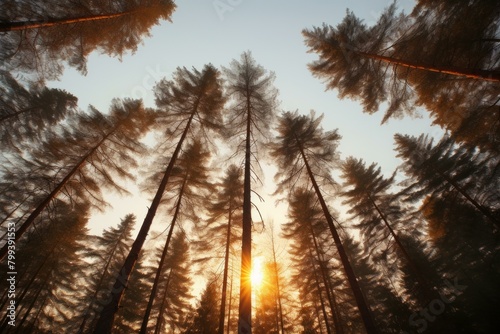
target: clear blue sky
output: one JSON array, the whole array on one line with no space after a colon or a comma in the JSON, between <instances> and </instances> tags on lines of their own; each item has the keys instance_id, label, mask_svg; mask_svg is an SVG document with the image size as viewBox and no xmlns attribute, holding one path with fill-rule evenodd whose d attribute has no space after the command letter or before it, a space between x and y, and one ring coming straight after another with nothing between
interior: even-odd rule
<instances>
[{"instance_id":1,"label":"clear blue sky","mask_svg":"<svg viewBox=\"0 0 500 334\"><path fill-rule=\"evenodd\" d=\"M51 83L50 86L64 88L79 97L80 108L85 109L90 103L102 111L108 110L111 99L115 97L144 98L147 105L153 106L151 89L155 82L165 76L170 78L176 67L181 66L201 68L206 63L227 67L232 59L238 59L243 51L250 50L258 63L276 74L275 84L280 93L281 108L285 110L297 110L307 114L313 108L317 114L325 114L323 128L328 131L337 128L343 137L339 149L343 157L351 155L362 158L369 163L377 161L386 175L390 175L399 163L393 150L393 135L398 132L416 135L425 132L438 137L442 131L431 127L428 118L417 119L391 120L388 124L380 125L383 112L373 115L363 114L357 101L337 99L337 91L325 91L324 85L307 71L307 63L317 58L315 54L308 54L301 33L302 29L320 25L324 22L333 25L339 24L348 8L370 25L376 21L381 11L392 2L385 0L323 0L319 1L251 0L220 0L184 1L179 0L171 22L165 22L153 28L150 35L133 55L126 54L121 61L104 55L94 54L89 57L87 76L83 76L71 69L67 69L60 82ZM135 203L139 208L135 212L142 223L148 201L133 198L120 200L114 207L113 215L100 217L123 217ZM398 7L408 13L414 5L414 0L399 0ZM266 175L267 183L272 182L273 175ZM270 214L263 214L266 219Z\"/></svg>"}]
</instances>

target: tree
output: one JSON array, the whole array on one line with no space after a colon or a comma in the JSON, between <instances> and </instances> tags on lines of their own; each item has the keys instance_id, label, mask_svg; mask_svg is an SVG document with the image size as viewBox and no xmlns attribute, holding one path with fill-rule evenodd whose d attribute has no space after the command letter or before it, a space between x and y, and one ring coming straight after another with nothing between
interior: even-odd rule
<instances>
[{"instance_id":1,"label":"tree","mask_svg":"<svg viewBox=\"0 0 500 334\"><path fill-rule=\"evenodd\" d=\"M205 134L203 138L207 140L206 129L219 129L221 122L221 110L225 101L222 94L218 71L212 65L206 65L201 73L195 69L191 72L184 68L178 68L173 81L163 80L156 86L156 103L158 107L164 109L165 123L172 129L182 132L163 175L161 181L131 249L120 271L117 279L113 287L112 302L105 306L102 311L94 332L101 334L110 332L113 325L114 315L118 308L125 287L152 223L183 144L188 134ZM194 119L196 124L191 128Z\"/></svg>"},{"instance_id":2,"label":"tree","mask_svg":"<svg viewBox=\"0 0 500 334\"><path fill-rule=\"evenodd\" d=\"M216 334L217 332L219 315L218 314L218 302L216 285L214 281L208 281L199 301L199 305L194 314L192 325L183 334Z\"/></svg>"},{"instance_id":3,"label":"tree","mask_svg":"<svg viewBox=\"0 0 500 334\"><path fill-rule=\"evenodd\" d=\"M425 290L430 294L434 286L421 274L422 270L413 260L403 244L397 231L401 229L412 229L411 238L417 239L421 236L417 233L423 228L410 219L410 212L404 208L400 197L389 193L390 188L394 185L395 172L390 178L384 178L379 168L374 163L367 167L363 161L348 156L342 167L345 190L341 193L347 198L345 202L350 208L349 213L360 221L355 225L360 228L372 256L377 257L381 255L374 251L384 252L391 246L388 239L392 238L397 247L396 254L401 254L414 275ZM406 220L406 226L402 226L401 219ZM388 258L387 254L381 256ZM381 246L385 244L385 250ZM434 299L430 296L430 300Z\"/></svg>"},{"instance_id":4,"label":"tree","mask_svg":"<svg viewBox=\"0 0 500 334\"><path fill-rule=\"evenodd\" d=\"M327 333L331 333L334 328L336 333L345 333L346 323L360 322L352 314L356 315L356 307L349 306L352 296L344 293L345 288L343 283L334 284L333 280L344 281L345 277L337 278L333 271L342 272L340 266L334 269L333 262L337 262L338 255L330 249L331 237L327 226L324 222L322 209L318 205L318 201L314 192L303 188L297 188L289 198L289 221L283 225L283 233L285 237L293 241L291 248L291 253L294 260L297 273L293 281L306 291L301 294L304 316L307 316L307 306L311 304L310 298L319 299ZM345 305L341 308L346 311L343 318L340 313L340 299L344 299Z\"/></svg>"},{"instance_id":5,"label":"tree","mask_svg":"<svg viewBox=\"0 0 500 334\"><path fill-rule=\"evenodd\" d=\"M172 237L172 243L171 252L167 254L161 267L162 271L162 283L157 290L157 295L161 298L157 298L157 302L154 307L154 311L156 315L156 322L154 329L154 334L164 333L167 327L174 333L177 329L184 330L185 315L189 312L191 299L190 290L192 283L190 265L190 249L185 232L181 230ZM161 256L164 252L163 248L158 248L156 254ZM157 272L159 266L153 266L153 272ZM148 332L153 332L153 328L150 328Z\"/></svg>"},{"instance_id":6,"label":"tree","mask_svg":"<svg viewBox=\"0 0 500 334\"><path fill-rule=\"evenodd\" d=\"M188 146L180 157L176 166L177 170L173 170L170 190L177 188L178 193L174 200L176 200L175 207L168 233L159 262L154 280L140 333L145 334L147 330L150 313L154 303L156 296L160 278L162 274L164 262L166 258L175 225L180 222L186 217L194 221L198 220L198 212L207 206L207 199L213 191L213 186L209 181L207 163L210 158L210 152L204 151L200 141L195 141ZM158 318L157 322L162 320Z\"/></svg>"},{"instance_id":7,"label":"tree","mask_svg":"<svg viewBox=\"0 0 500 334\"><path fill-rule=\"evenodd\" d=\"M496 167L491 164L491 159L462 145L456 145L452 138L445 136L434 146L433 140L424 135L417 137L395 134L397 156L404 160L402 166L404 172L414 180L407 183L405 191L409 201L416 201L427 195L439 196L452 191L458 193L472 206L489 220L497 229L500 225L500 220L497 206L499 197L498 190L498 178L495 171Z\"/></svg>"},{"instance_id":8,"label":"tree","mask_svg":"<svg viewBox=\"0 0 500 334\"><path fill-rule=\"evenodd\" d=\"M39 79L56 79L62 72L63 64L67 63L82 72L86 73L86 60L88 55L95 50L111 55L121 56L127 50L135 51L143 36L148 36L150 28L158 23L160 19L168 20L176 7L172 0L122 1L116 1L112 2L83 0L75 2L66 1L55 3L38 3L28 0L9 2L0 15L0 32L3 32L0 39L0 61L5 64L8 70L20 70L28 72L38 72Z\"/></svg>"},{"instance_id":9,"label":"tree","mask_svg":"<svg viewBox=\"0 0 500 334\"><path fill-rule=\"evenodd\" d=\"M292 190L297 184L311 182L322 209L327 222L351 288L353 292L362 318L368 333L377 333L376 328L361 290L338 233L334 225L333 220L316 179L320 177L328 181L330 178L326 164L336 163L336 145L340 138L336 131L324 132L320 127L321 117L315 118L313 113L309 116L299 116L297 112L285 112L279 119L277 142L273 146L271 154L277 161L279 168L275 178L282 178L277 191L282 191L286 186Z\"/></svg>"},{"instance_id":10,"label":"tree","mask_svg":"<svg viewBox=\"0 0 500 334\"><path fill-rule=\"evenodd\" d=\"M144 145L139 141L148 130L153 120L153 115L150 110L144 108L140 100L114 100L109 114L107 117L91 106L89 114L79 114L70 120L69 126L65 127L60 135L53 134L35 151L31 155L30 160L23 160L29 165L29 169L45 182L42 199L38 202L33 204L32 211L16 232L16 241L29 230L37 218L50 203L53 199L62 194L71 201L89 202L100 208L106 204L99 191L104 187L123 193L128 192L116 182L117 177L128 179L135 178L127 169L136 166L136 156L144 151ZM5 244L0 252L0 258L6 255L7 248Z\"/></svg>"},{"instance_id":11,"label":"tree","mask_svg":"<svg viewBox=\"0 0 500 334\"><path fill-rule=\"evenodd\" d=\"M455 3L450 1L435 3L420 1L411 15L397 14L395 3L385 10L375 25L368 27L350 11L337 27L326 26L303 30L303 34L310 51L318 54L319 58L308 66L315 76L325 80L328 89L338 89L340 97L350 97L360 99L366 112L375 113L381 103L387 102L388 107L382 122L386 121L391 117L400 117L405 114L414 115L417 107L422 106L429 110L435 122L475 145L495 146L498 152L498 122L494 121L498 115L498 101L500 74L498 64L500 55L494 43L486 41L497 32L499 14L493 1L488 0ZM485 135L471 130L479 128L486 130ZM478 22L471 30L469 22ZM490 145L487 141L494 141L496 145Z\"/></svg>"},{"instance_id":12,"label":"tree","mask_svg":"<svg viewBox=\"0 0 500 334\"><path fill-rule=\"evenodd\" d=\"M18 248L16 254L16 270L23 273L23 280L17 283L16 293L22 290L22 294L16 295L16 331L26 332L54 330L60 332L76 332L78 323L70 320L78 315L83 306L82 300L85 290L82 286L79 268L83 266L85 250L84 246L87 241L88 206L76 206L72 207L62 201L56 201L53 205L53 209L50 217L37 224L38 233L23 247ZM5 279L1 279L4 285L8 283Z\"/></svg>"},{"instance_id":13,"label":"tree","mask_svg":"<svg viewBox=\"0 0 500 334\"><path fill-rule=\"evenodd\" d=\"M0 70L0 131L1 135L0 140L3 146L3 150L10 148L17 148L24 142L31 142L44 139L44 134L51 131L51 127L54 127L65 118L74 114L77 109L77 98L64 90L43 88L34 87L28 90L22 85L8 72Z\"/></svg>"},{"instance_id":14,"label":"tree","mask_svg":"<svg viewBox=\"0 0 500 334\"><path fill-rule=\"evenodd\" d=\"M124 257L132 241L132 232L137 218L132 214L127 214L121 221L117 227L111 227L105 230L100 237L97 238L97 249L93 257L97 258L98 264L102 264L102 268L93 272L94 275L92 283L88 283L89 287L93 292L88 302L88 307L83 316L78 333L85 333L89 329L94 328L95 316L102 303L106 303L109 297L108 295L109 287L112 282L113 278L112 274L116 272ZM103 296L103 290L105 293Z\"/></svg>"},{"instance_id":15,"label":"tree","mask_svg":"<svg viewBox=\"0 0 500 334\"><path fill-rule=\"evenodd\" d=\"M448 299L453 301L453 309L446 312L453 311L453 320L462 331L477 332L486 332L494 330L498 325L498 319L488 306L500 299L500 290L497 283L499 279L498 269L499 258L498 235L491 233L491 228L485 223L486 218L455 193L449 193L438 196L429 196L423 201L422 208L423 216L428 224L428 237L435 253L434 260L441 273L441 277L445 277L448 281L458 282L460 288L445 294Z\"/></svg>"},{"instance_id":16,"label":"tree","mask_svg":"<svg viewBox=\"0 0 500 334\"><path fill-rule=\"evenodd\" d=\"M116 320L114 323L113 332L122 333L137 333L140 328L143 319L143 315L147 305L146 301L150 293L151 289L154 272L149 261L150 256L153 251L152 249L146 249L141 251L133 271L129 279L129 284L124 294L121 306L116 314ZM111 298L108 290L108 297L105 302L110 302Z\"/></svg>"},{"instance_id":17,"label":"tree","mask_svg":"<svg viewBox=\"0 0 500 334\"><path fill-rule=\"evenodd\" d=\"M223 245L224 260L220 310L219 313L219 319L218 334L223 334L226 315L227 295L229 268L229 260L232 247L239 238L241 241L241 226L237 223L241 220L241 216L243 197L243 183L241 179L241 169L232 163L227 169L224 176L218 185L218 190L215 194L215 200L209 207L209 218L206 225L200 229L202 233L200 237L201 241L198 245L199 252L205 254L208 252L219 251L217 245Z\"/></svg>"},{"instance_id":18,"label":"tree","mask_svg":"<svg viewBox=\"0 0 500 334\"><path fill-rule=\"evenodd\" d=\"M227 127L233 131L233 136L241 140L238 145L238 151L245 153L244 162L243 220L242 239L242 258L241 263L239 316L238 333L251 334L251 283L250 279L251 265L251 235L252 223L251 182L252 174L256 171L254 163L258 163L256 156L259 147L265 138L269 138L268 134L277 103L277 91L273 86L274 74L269 74L260 66L256 64L250 53L246 52L242 54L240 61L233 60L229 68L224 70L227 82L226 86L228 97L232 99L232 103L230 107L231 113L227 122Z\"/></svg>"}]
</instances>

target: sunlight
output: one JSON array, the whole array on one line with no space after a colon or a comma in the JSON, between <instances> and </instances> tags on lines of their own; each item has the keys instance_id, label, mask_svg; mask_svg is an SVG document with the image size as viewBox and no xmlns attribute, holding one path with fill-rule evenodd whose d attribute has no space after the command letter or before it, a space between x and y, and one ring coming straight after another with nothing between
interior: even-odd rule
<instances>
[{"instance_id":1,"label":"sunlight","mask_svg":"<svg viewBox=\"0 0 500 334\"><path fill-rule=\"evenodd\" d=\"M253 259L251 275L250 274L251 278L252 287L257 288L259 288L263 282L264 276L262 264L262 257L257 257Z\"/></svg>"}]
</instances>

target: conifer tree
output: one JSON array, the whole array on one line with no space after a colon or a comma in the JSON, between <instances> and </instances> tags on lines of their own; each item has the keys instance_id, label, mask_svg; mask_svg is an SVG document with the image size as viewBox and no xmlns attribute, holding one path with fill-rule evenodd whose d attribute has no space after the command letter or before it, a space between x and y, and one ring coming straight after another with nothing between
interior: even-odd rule
<instances>
[{"instance_id":1,"label":"conifer tree","mask_svg":"<svg viewBox=\"0 0 500 334\"><path fill-rule=\"evenodd\" d=\"M241 240L241 217L243 193L243 184L241 178L241 169L237 166L233 164L228 167L224 176L217 185L218 189L215 194L215 200L209 207L209 218L201 229L200 242L197 243L198 253L205 254L215 255L215 258L219 258L219 253L223 253L224 262L223 269L223 276L221 294L221 304L219 314L219 319L218 334L224 334L226 314L226 310L228 299L228 290L229 270L231 251L237 240Z\"/></svg>"},{"instance_id":2,"label":"conifer tree","mask_svg":"<svg viewBox=\"0 0 500 334\"><path fill-rule=\"evenodd\" d=\"M88 207L82 206L76 206L72 207L61 201L55 201L50 217L37 224L39 233L33 235L25 247L19 248L17 254L17 270L23 273L23 280L16 285L19 292L16 309L16 327L9 329L14 329L18 332L45 332L50 330L61 332L76 332L79 324L72 320L82 310L85 290L82 285L79 269L83 265L87 230L86 226L88 219ZM2 323L2 331L6 329L6 323ZM2 284L7 284L6 280L2 278Z\"/></svg>"},{"instance_id":3,"label":"conifer tree","mask_svg":"<svg viewBox=\"0 0 500 334\"><path fill-rule=\"evenodd\" d=\"M498 229L500 225L500 219L498 207L498 191L499 179L496 171L496 167L491 165L491 159L462 145L456 145L453 139L445 136L439 142L434 145L433 140L424 135L417 137L395 134L397 156L404 160L402 166L404 171L411 179L406 186L405 192L409 201L416 201L427 195L437 196L444 195L449 192L455 192L464 199Z\"/></svg>"},{"instance_id":4,"label":"conifer tree","mask_svg":"<svg viewBox=\"0 0 500 334\"><path fill-rule=\"evenodd\" d=\"M90 114L78 114L63 131L61 135L53 135L31 154L30 160L24 161L37 178L45 182L45 186L42 190L44 194L38 202L32 203L31 212L16 231L16 241L29 230L38 217L55 197L64 197L73 202L87 202L101 208L107 204L99 191L104 187L123 193L128 192L116 182L118 177L124 179L134 179L134 175L127 170L137 165L136 157L144 151L144 145L139 141L148 130L153 120L153 115L150 110L144 108L140 100L115 100L107 117L94 108L90 107ZM4 245L0 252L0 257L5 256L7 249ZM34 175L26 175L32 179Z\"/></svg>"},{"instance_id":5,"label":"conifer tree","mask_svg":"<svg viewBox=\"0 0 500 334\"><path fill-rule=\"evenodd\" d=\"M114 315L118 309L123 292L145 240L161 201L171 174L186 138L190 136L202 134L202 139L210 142L207 133L209 129L220 129L221 119L221 110L225 101L222 95L219 73L212 65L206 65L201 72L195 69L191 72L184 68L178 68L172 81L166 80L160 81L155 89L157 106L164 111L164 122L167 126L166 134L169 135L169 131L174 131L173 135L180 136L159 184L154 197L130 251L119 272L118 277L113 287L112 301L103 308L94 333L99 334L109 333L113 327Z\"/></svg>"},{"instance_id":6,"label":"conifer tree","mask_svg":"<svg viewBox=\"0 0 500 334\"><path fill-rule=\"evenodd\" d=\"M83 314L83 316L78 333L86 333L88 328L94 328L95 316L100 307L109 300L109 287L114 277L112 276L117 270L130 246L132 239L132 232L137 218L132 214L127 214L121 221L117 227L111 227L103 231L102 236L97 238L97 249L92 256L97 258L98 264L100 264L99 270L94 271L93 286L89 287L93 292L89 298L87 310Z\"/></svg>"},{"instance_id":7,"label":"conifer tree","mask_svg":"<svg viewBox=\"0 0 500 334\"><path fill-rule=\"evenodd\" d=\"M36 72L38 79L57 79L62 72L65 62L85 74L87 57L94 50L119 57L129 50L134 52L144 36L148 36L152 26L158 24L160 20L169 20L175 8L174 2L169 0L125 1L88 1L90 0L49 2L40 3L29 0L9 1L0 15L0 61L10 70L29 72Z\"/></svg>"},{"instance_id":8,"label":"conifer tree","mask_svg":"<svg viewBox=\"0 0 500 334\"><path fill-rule=\"evenodd\" d=\"M159 262L156 273L140 333L146 334L149 318L153 304L157 295L157 290L163 270L163 266L166 259L175 226L187 218L193 221L197 221L199 213L208 203L209 194L213 192L213 187L209 180L208 169L207 164L210 158L210 153L204 150L199 140L188 145L181 156L179 157L177 165L172 174L172 178L170 182L170 193L175 189L179 193L173 198L175 201L175 207L168 233Z\"/></svg>"},{"instance_id":9,"label":"conifer tree","mask_svg":"<svg viewBox=\"0 0 500 334\"><path fill-rule=\"evenodd\" d=\"M239 316L238 333L251 334L251 283L250 279L251 265L251 239L252 219L251 212L252 208L251 197L252 188L251 183L252 173L256 173L259 162L257 158L259 147L269 136L270 125L274 117L275 109L277 105L277 91L273 86L274 74L268 74L261 66L257 65L249 52L244 52L241 57L240 61L233 60L229 68L224 70L227 82L226 87L228 96L232 102L229 107L230 112L226 125L232 132L233 136L238 143L238 152L244 152L244 174L242 243Z\"/></svg>"},{"instance_id":10,"label":"conifer tree","mask_svg":"<svg viewBox=\"0 0 500 334\"><path fill-rule=\"evenodd\" d=\"M20 83L8 72L0 70L0 141L3 151L9 148L20 149L20 144L27 143L32 143L36 140L40 140L44 139L46 133L51 132L53 128L66 117L70 116L76 112L77 106L77 98L69 93L59 89L50 89L46 87L41 88L35 87L28 89Z\"/></svg>"},{"instance_id":11,"label":"conifer tree","mask_svg":"<svg viewBox=\"0 0 500 334\"><path fill-rule=\"evenodd\" d=\"M377 331L368 306L363 295L356 277L340 238L317 180L325 179L330 185L332 182L327 164L335 163L337 158L336 147L340 137L336 131L323 132L320 127L321 117L315 119L314 114L307 116L300 115L296 112L285 112L279 119L277 142L272 145L273 149L271 155L277 160L279 169L275 177L282 179L278 186L278 191L282 193L287 187L292 195L295 185L306 185L311 184L322 209L324 216L335 244L350 286L354 294L356 302L366 329L368 333L376 333Z\"/></svg>"}]
</instances>

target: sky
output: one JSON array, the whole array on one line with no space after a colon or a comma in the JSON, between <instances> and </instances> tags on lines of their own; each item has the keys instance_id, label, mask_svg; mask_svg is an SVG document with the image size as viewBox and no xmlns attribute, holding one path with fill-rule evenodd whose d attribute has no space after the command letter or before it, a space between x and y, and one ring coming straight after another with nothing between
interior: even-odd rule
<instances>
[{"instance_id":1,"label":"sky","mask_svg":"<svg viewBox=\"0 0 500 334\"><path fill-rule=\"evenodd\" d=\"M51 82L48 86L66 89L79 98L79 108L86 110L90 104L102 111L107 111L112 99L116 97L143 98L147 106L154 106L152 88L156 82L165 77L169 78L177 67L201 69L204 64L211 63L217 67L226 66L234 59L239 59L242 53L249 50L259 65L276 74L275 86L279 90L280 110L299 110L302 114L314 110L317 115L324 114L322 126L325 131L337 129L342 137L339 148L342 159L351 156L364 159L368 163L376 162L380 165L384 174L389 176L400 163L393 149L393 134L398 133L417 135L428 133L433 136L440 136L441 132L437 127L433 127L424 110L420 119L391 120L386 124L380 126L383 110L373 115L364 114L358 101L337 98L337 91L326 91L323 83L309 72L307 64L316 59L317 55L308 53L301 32L305 28L310 28L326 23L334 26L341 22L348 8L369 25L375 23L382 10L393 2L386 0L320 0L316 1L280 0L211 0L183 1L179 0L170 22L165 21L152 29L150 34L133 54L125 54L121 60L97 53L90 54L88 61L88 72L86 76L68 67L59 82ZM142 222L149 204L148 199L138 195L130 197L110 197L114 209L91 217L92 231L96 233L105 226L118 223L120 218L131 212L136 213L138 222ZM274 199L268 195L273 191L273 167L266 167L265 184L260 193L267 202L258 204L265 220L279 222L285 218L286 208L275 208ZM398 8L408 13L414 5L414 0L399 0ZM130 188L136 193L132 183Z\"/></svg>"}]
</instances>

